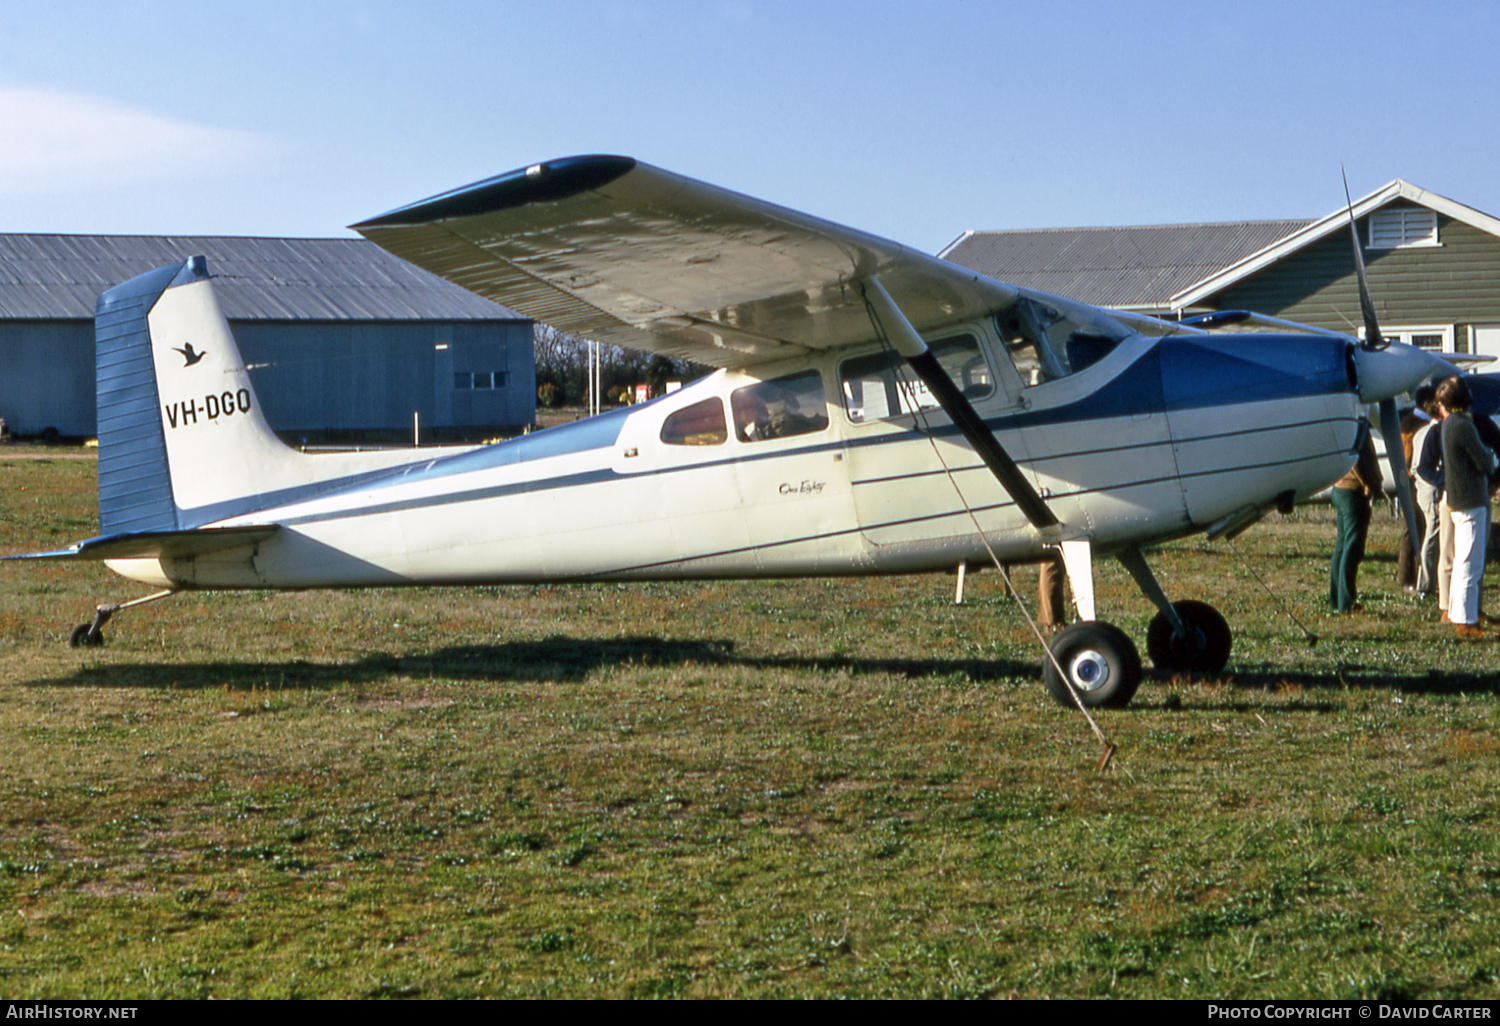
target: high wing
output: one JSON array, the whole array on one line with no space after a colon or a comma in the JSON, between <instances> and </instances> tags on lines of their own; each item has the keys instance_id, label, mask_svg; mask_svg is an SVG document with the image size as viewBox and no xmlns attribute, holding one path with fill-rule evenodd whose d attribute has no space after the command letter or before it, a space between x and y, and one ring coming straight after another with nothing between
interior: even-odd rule
<instances>
[{"instance_id":1,"label":"high wing","mask_svg":"<svg viewBox=\"0 0 1500 1026\"><path fill-rule=\"evenodd\" d=\"M915 328L926 333L1014 302L1016 289L893 242L619 156L578 156L537 164L446 193L352 226L354 230L413 264L554 327L582 337L721 367L742 367L867 340L874 334L859 282L876 277Z\"/></svg>"}]
</instances>

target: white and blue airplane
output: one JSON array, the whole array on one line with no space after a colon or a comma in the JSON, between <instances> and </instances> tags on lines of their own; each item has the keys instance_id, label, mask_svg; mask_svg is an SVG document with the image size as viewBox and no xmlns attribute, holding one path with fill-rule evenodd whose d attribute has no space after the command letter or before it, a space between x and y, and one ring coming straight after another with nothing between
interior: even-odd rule
<instances>
[{"instance_id":1,"label":"white and blue airplane","mask_svg":"<svg viewBox=\"0 0 1500 1026\"><path fill-rule=\"evenodd\" d=\"M1208 604L1170 601L1145 561L1143 547L1191 534L1229 535L1326 487L1349 469L1365 435L1364 403L1383 404L1450 366L1418 349L1278 323L1193 327L1122 314L1011 286L898 244L618 156L581 156L532 165L354 225L361 234L414 264L570 334L713 365L719 371L649 403L479 448L310 455L285 447L268 427L200 256L110 289L97 302L100 535L64 550L19 557L103 561L118 574L165 589L281 589L857 575L950 570L962 563L1039 561L1060 550L1073 585L1079 620L1056 635L1043 671L1049 691L1067 705L1124 706L1141 680L1141 660L1129 636L1095 617L1092 560L1118 558L1158 610L1146 636L1149 656L1163 670L1218 672L1231 654L1230 628ZM99 644L104 621L129 603L100 605L94 621L74 629L73 644Z\"/></svg>"}]
</instances>

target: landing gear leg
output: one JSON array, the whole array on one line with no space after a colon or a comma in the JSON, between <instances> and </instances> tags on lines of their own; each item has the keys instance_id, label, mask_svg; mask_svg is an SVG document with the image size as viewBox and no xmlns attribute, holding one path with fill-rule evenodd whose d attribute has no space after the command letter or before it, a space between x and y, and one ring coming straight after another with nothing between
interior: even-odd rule
<instances>
[{"instance_id":1,"label":"landing gear leg","mask_svg":"<svg viewBox=\"0 0 1500 1026\"><path fill-rule=\"evenodd\" d=\"M1228 660L1232 647L1232 633L1226 621L1212 606L1196 601L1170 602L1147 564L1138 546L1133 546L1120 553L1119 558L1143 592L1160 610L1149 624L1147 634L1147 652L1156 668L1169 672L1213 674L1220 672Z\"/></svg>"},{"instance_id":2,"label":"landing gear leg","mask_svg":"<svg viewBox=\"0 0 1500 1026\"><path fill-rule=\"evenodd\" d=\"M1049 646L1050 656L1044 666L1044 680L1049 693L1060 704L1073 709L1078 702L1087 707L1121 708L1127 705L1141 681L1141 661L1136 647L1126 634L1111 624L1095 619L1091 544L1085 539L1068 539L1059 544L1073 590L1080 620L1061 631Z\"/></svg>"},{"instance_id":3,"label":"landing gear leg","mask_svg":"<svg viewBox=\"0 0 1500 1026\"><path fill-rule=\"evenodd\" d=\"M168 589L142 598L123 603L101 603L96 606L95 618L92 623L76 625L69 634L69 646L74 647L98 647L103 645L104 639L102 628L116 612L175 594L177 589Z\"/></svg>"}]
</instances>

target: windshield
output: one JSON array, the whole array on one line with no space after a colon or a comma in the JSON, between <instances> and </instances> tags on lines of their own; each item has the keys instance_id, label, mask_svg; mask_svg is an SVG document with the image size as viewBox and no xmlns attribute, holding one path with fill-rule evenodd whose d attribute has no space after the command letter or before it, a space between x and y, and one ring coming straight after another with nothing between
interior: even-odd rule
<instances>
[{"instance_id":1,"label":"windshield","mask_svg":"<svg viewBox=\"0 0 1500 1026\"><path fill-rule=\"evenodd\" d=\"M996 326L1005 347L1026 385L1037 385L1075 373L1100 360L1133 332L1097 308L1039 294L1024 294L1013 306L997 315Z\"/></svg>"}]
</instances>

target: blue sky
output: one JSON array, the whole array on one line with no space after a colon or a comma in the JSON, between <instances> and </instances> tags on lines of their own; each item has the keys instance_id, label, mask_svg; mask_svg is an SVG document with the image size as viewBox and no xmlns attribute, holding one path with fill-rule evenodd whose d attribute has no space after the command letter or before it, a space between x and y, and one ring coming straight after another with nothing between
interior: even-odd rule
<instances>
[{"instance_id":1,"label":"blue sky","mask_svg":"<svg viewBox=\"0 0 1500 1026\"><path fill-rule=\"evenodd\" d=\"M341 236L345 225L443 190L555 156L617 152L935 252L966 229L1131 224L1322 216L1342 204L1341 163L1356 198L1396 177L1500 216L1500 91L1487 64L1500 31L1500 6L1492 1L1364 2L1033 2L761 0L480 2L323 0L131 4L56 1L6 5L0 16L0 232Z\"/></svg>"}]
</instances>

